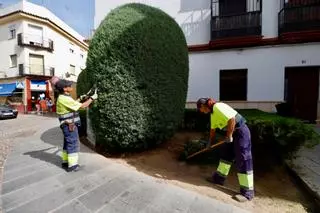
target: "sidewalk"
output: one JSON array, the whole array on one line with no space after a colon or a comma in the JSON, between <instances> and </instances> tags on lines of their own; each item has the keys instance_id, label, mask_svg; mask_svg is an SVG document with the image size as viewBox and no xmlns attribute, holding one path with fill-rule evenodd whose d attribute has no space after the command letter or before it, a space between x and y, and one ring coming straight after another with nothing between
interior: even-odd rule
<instances>
[{"instance_id":1,"label":"sidewalk","mask_svg":"<svg viewBox=\"0 0 320 213\"><path fill-rule=\"evenodd\" d=\"M161 212L194 212L241 213L246 211L187 190L162 182L155 178L148 176L133 169L117 163L93 152L85 146L81 146L80 163L84 165L81 170L75 173L66 173L60 166L60 149L58 149L62 140L61 130L57 126L57 118L46 118L36 132L32 132L26 137L14 139L14 147L5 164L1 195L2 207L5 212L41 213L48 212L82 212L86 213L93 212L150 212L154 213ZM36 120L42 117L35 117Z\"/></svg>"},{"instance_id":2,"label":"sidewalk","mask_svg":"<svg viewBox=\"0 0 320 213\"><path fill-rule=\"evenodd\" d=\"M303 183L305 186L314 196L319 206L320 204L320 144L312 149L304 148L298 151L297 155L298 157L288 164L288 165L292 171L296 174ZM320 129L318 126L316 129L318 133L320 133Z\"/></svg>"}]
</instances>

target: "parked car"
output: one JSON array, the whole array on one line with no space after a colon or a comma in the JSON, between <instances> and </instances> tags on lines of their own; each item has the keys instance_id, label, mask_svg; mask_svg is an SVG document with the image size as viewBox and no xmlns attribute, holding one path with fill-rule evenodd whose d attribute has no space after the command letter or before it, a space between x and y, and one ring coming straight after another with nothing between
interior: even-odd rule
<instances>
[{"instance_id":1,"label":"parked car","mask_svg":"<svg viewBox=\"0 0 320 213\"><path fill-rule=\"evenodd\" d=\"M12 107L8 105L4 104L0 104L0 119L11 118L16 118L18 114L18 111Z\"/></svg>"}]
</instances>

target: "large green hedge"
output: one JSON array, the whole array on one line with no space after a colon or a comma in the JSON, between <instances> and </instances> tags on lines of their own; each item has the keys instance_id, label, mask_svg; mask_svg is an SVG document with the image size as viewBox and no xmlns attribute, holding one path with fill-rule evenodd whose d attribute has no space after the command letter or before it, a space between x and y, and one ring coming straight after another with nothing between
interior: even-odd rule
<instances>
[{"instance_id":1,"label":"large green hedge","mask_svg":"<svg viewBox=\"0 0 320 213\"><path fill-rule=\"evenodd\" d=\"M189 69L187 44L183 32L177 23L169 16L160 10L152 7L140 4L126 4L110 12L100 25L90 43L87 62L87 77L91 82L95 82L99 90L99 96L98 100L90 112L90 116L96 136L97 144L102 145L110 151L146 148L162 142L172 136L177 128L183 116L186 99Z\"/></svg>"}]
</instances>

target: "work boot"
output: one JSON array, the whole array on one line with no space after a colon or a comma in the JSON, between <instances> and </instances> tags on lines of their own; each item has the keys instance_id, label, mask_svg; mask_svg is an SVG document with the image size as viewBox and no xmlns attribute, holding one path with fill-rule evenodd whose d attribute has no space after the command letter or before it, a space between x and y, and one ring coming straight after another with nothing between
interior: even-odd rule
<instances>
[{"instance_id":1,"label":"work boot","mask_svg":"<svg viewBox=\"0 0 320 213\"><path fill-rule=\"evenodd\" d=\"M224 184L220 182L215 181L212 177L207 177L206 180L207 181L213 184L215 184L223 186Z\"/></svg>"},{"instance_id":2,"label":"work boot","mask_svg":"<svg viewBox=\"0 0 320 213\"><path fill-rule=\"evenodd\" d=\"M68 167L68 163L62 163L61 165L63 169L67 169Z\"/></svg>"},{"instance_id":3,"label":"work boot","mask_svg":"<svg viewBox=\"0 0 320 213\"><path fill-rule=\"evenodd\" d=\"M69 167L67 168L67 172L77 172L80 168L80 166L78 165L74 165L76 166Z\"/></svg>"},{"instance_id":4,"label":"work boot","mask_svg":"<svg viewBox=\"0 0 320 213\"><path fill-rule=\"evenodd\" d=\"M239 202L244 203L242 202L247 202L248 200L246 197L241 194L237 194L233 196L233 199Z\"/></svg>"}]
</instances>

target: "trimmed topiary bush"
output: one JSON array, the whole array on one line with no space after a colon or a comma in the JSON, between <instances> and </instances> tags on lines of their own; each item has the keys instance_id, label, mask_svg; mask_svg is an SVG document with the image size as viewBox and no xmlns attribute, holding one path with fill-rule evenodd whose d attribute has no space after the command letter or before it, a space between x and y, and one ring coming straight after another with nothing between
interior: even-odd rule
<instances>
[{"instance_id":1,"label":"trimmed topiary bush","mask_svg":"<svg viewBox=\"0 0 320 213\"><path fill-rule=\"evenodd\" d=\"M173 135L181 121L183 116L187 93L189 65L188 60L188 51L184 34L174 19L158 9L140 4L128 4L112 10L98 28L90 44L87 62L87 79L91 82L95 82L99 90L99 98L90 111L90 117L96 138L96 143L110 151L143 149L162 142Z\"/></svg>"}]
</instances>

